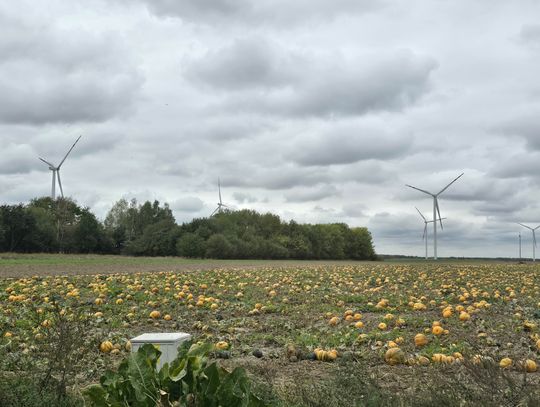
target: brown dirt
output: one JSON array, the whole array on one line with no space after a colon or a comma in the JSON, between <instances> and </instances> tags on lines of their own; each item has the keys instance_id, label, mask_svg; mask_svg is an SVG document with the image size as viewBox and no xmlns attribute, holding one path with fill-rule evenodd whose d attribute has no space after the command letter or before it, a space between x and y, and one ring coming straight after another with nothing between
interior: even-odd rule
<instances>
[{"instance_id":1,"label":"brown dirt","mask_svg":"<svg viewBox=\"0 0 540 407\"><path fill-rule=\"evenodd\" d=\"M272 261L250 260L187 260L180 258L148 258L144 257L138 258L123 256L94 256L54 255L42 255L60 260L51 264L31 261L14 264L3 262L4 256L0 256L0 278L13 278L30 277L36 275L44 276L57 275L82 275L128 273L137 273L169 271L190 271L220 269L250 268L287 267L340 265L357 264L362 262L346 261L294 261L280 260Z\"/></svg>"}]
</instances>

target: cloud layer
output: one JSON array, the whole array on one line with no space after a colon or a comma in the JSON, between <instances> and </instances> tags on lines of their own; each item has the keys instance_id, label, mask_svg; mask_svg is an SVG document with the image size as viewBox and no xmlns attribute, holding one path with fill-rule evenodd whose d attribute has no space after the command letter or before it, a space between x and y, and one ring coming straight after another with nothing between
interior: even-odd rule
<instances>
[{"instance_id":1,"label":"cloud layer","mask_svg":"<svg viewBox=\"0 0 540 407\"><path fill-rule=\"evenodd\" d=\"M448 218L440 236L440 255L515 256L520 221L540 224L540 123L540 89L537 70L540 65L540 3L532 1L504 2L477 1L472 3L382 0L328 2L324 1L140 0L59 0L42 4L25 0L0 5L0 188L5 204L25 201L50 192L50 172L37 156L58 163L78 135L84 136L62 168L63 191L103 217L118 198L167 201L179 222L210 214L218 201L217 177L221 178L223 202L231 207L273 212L301 222L342 222L371 228L378 253L423 254L423 222L414 207L431 217L431 198L404 186L410 184L436 192L461 172L466 174L440 197L441 214Z\"/></svg>"}]
</instances>

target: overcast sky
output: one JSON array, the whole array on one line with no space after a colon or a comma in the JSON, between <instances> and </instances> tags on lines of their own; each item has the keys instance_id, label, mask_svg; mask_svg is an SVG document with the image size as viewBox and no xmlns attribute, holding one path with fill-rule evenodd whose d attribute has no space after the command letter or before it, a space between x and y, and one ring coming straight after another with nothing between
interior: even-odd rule
<instances>
[{"instance_id":1,"label":"overcast sky","mask_svg":"<svg viewBox=\"0 0 540 407\"><path fill-rule=\"evenodd\" d=\"M423 223L414 206L432 218L430 197L405 187L406 182L435 193L462 172L466 173L440 197L442 215L448 218L439 237L439 256L518 256L518 222L540 225L540 2L536 0L408 0L256 0L60 0L0 2L0 196L3 203L15 203L50 194L51 173L38 155L57 164L78 136L83 137L61 169L64 192L103 218L114 202L123 197L169 202L178 222L211 214L217 203L217 176L221 176L223 201L232 207L269 211L300 222L338 222L370 227L378 253L423 255ZM524 255L532 256L531 233L523 228Z\"/></svg>"}]
</instances>

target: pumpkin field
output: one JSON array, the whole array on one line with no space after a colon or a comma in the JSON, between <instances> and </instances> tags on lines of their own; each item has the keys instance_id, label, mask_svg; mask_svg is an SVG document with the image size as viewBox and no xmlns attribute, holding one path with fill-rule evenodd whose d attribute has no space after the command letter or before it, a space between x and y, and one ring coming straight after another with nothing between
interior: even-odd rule
<instances>
[{"instance_id":1,"label":"pumpkin field","mask_svg":"<svg viewBox=\"0 0 540 407\"><path fill-rule=\"evenodd\" d=\"M113 368L130 353L130 338L145 332L188 332L197 341L213 342L216 349L213 356L225 368L243 366L271 405L478 405L538 405L540 398L540 267L528 264L462 262L424 263L344 263L274 264L269 262L250 267L232 265L162 271L41 275L1 278L0 287L0 378L40 368L41 359L64 353L73 371L67 379L70 391L79 394L84 387L97 382L107 368Z\"/></svg>"}]
</instances>

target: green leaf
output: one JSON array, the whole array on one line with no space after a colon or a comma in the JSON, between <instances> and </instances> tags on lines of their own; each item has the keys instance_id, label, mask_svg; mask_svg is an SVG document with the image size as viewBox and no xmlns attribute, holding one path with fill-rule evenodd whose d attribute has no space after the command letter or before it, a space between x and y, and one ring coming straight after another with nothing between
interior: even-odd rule
<instances>
[{"instance_id":1,"label":"green leaf","mask_svg":"<svg viewBox=\"0 0 540 407\"><path fill-rule=\"evenodd\" d=\"M157 361L161 353L151 345L145 344L135 353L131 354L128 360L128 378L129 382L133 388L136 401L142 406L154 406L158 398L157 373L155 369Z\"/></svg>"},{"instance_id":2,"label":"green leaf","mask_svg":"<svg viewBox=\"0 0 540 407\"><path fill-rule=\"evenodd\" d=\"M108 407L112 405L107 402L108 394L106 390L102 387L98 385L94 385L84 390L84 394L88 396L93 406L98 407Z\"/></svg>"},{"instance_id":3,"label":"green leaf","mask_svg":"<svg viewBox=\"0 0 540 407\"><path fill-rule=\"evenodd\" d=\"M191 346L188 352L188 357L206 356L212 351L214 347L212 343L196 343Z\"/></svg>"},{"instance_id":4,"label":"green leaf","mask_svg":"<svg viewBox=\"0 0 540 407\"><path fill-rule=\"evenodd\" d=\"M206 379L203 386L203 390L206 396L210 396L210 395L214 396L218 389L220 384L220 375L216 363L212 363L212 364L206 367L204 371L207 381Z\"/></svg>"}]
</instances>

